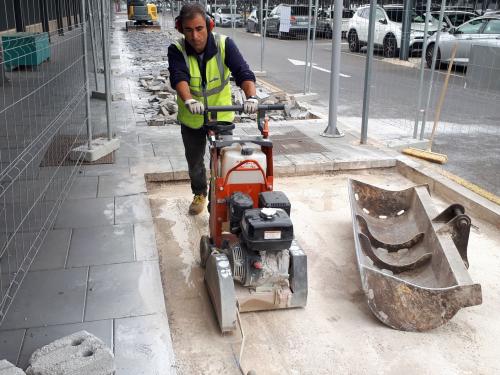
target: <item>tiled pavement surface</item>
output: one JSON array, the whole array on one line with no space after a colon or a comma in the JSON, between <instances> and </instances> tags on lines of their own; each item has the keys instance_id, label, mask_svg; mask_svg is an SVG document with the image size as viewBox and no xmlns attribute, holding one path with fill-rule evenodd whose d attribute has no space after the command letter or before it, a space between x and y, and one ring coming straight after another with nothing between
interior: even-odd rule
<instances>
[{"instance_id":1,"label":"tiled pavement surface","mask_svg":"<svg viewBox=\"0 0 500 375\"><path fill-rule=\"evenodd\" d=\"M128 58L130 54L124 42L126 34L117 27L114 36L112 56L121 55L121 59L113 59L114 90L125 94L125 100L113 102L112 115L114 130L122 145L116 154L116 163L111 165L83 166L75 181L67 199L62 206L52 231L48 236L18 294L0 331L0 357L25 368L29 357L34 350L62 336L84 329L98 336L114 350L118 375L157 374L175 373L174 357L165 308L150 208L146 193L145 174L150 174L150 179L170 180L187 179L187 170L178 126L156 128L146 127L143 115L136 114L135 106L146 99L138 90L137 77L130 75ZM276 156L275 175L307 174L345 169L395 166L395 158L372 146L359 146L356 135L348 133L343 139L320 138L319 134L325 127L324 119L272 125L271 132L279 132L282 126L294 126L312 139L327 148L328 152ZM104 121L104 103L92 100L94 126L101 128ZM235 135L255 134L255 124L237 126Z\"/></svg>"}]
</instances>

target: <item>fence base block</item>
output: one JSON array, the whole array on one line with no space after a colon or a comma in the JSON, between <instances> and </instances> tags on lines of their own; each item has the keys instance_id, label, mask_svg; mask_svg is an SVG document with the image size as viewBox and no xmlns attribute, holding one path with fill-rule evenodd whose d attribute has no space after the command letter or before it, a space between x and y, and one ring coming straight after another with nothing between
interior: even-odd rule
<instances>
[{"instance_id":1,"label":"fence base block","mask_svg":"<svg viewBox=\"0 0 500 375\"><path fill-rule=\"evenodd\" d=\"M105 156L116 150L120 147L120 140L115 138L110 140L103 138L93 139L92 141L90 150L87 143L71 150L70 155L70 160L83 160L87 162L93 162L100 159Z\"/></svg>"}]
</instances>

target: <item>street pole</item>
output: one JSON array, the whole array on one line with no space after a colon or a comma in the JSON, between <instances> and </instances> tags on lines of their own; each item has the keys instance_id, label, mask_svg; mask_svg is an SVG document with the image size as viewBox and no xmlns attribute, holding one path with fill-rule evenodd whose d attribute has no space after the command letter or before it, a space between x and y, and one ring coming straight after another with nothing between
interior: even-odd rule
<instances>
[{"instance_id":1,"label":"street pole","mask_svg":"<svg viewBox=\"0 0 500 375\"><path fill-rule=\"evenodd\" d=\"M376 17L376 10L377 0L370 0L369 24L368 35L368 40L367 55L365 69L364 91L363 96L363 107L362 118L361 135L360 144L366 144L367 140L368 126L369 109L369 105L371 82L371 77L373 60L374 42L374 36Z\"/></svg>"},{"instance_id":2,"label":"street pole","mask_svg":"<svg viewBox=\"0 0 500 375\"><path fill-rule=\"evenodd\" d=\"M429 110L432 91L434 80L435 67L437 58L437 54L440 38L444 14L445 4L446 6L446 0L442 0L441 7L439 15L438 29L437 31L436 38L433 50L431 69L431 74L426 105L423 115L422 124L420 134L420 140L423 140L426 124L427 114Z\"/></svg>"},{"instance_id":3,"label":"street pole","mask_svg":"<svg viewBox=\"0 0 500 375\"><path fill-rule=\"evenodd\" d=\"M339 131L337 127L337 118L338 100L340 89L340 74L341 52L341 30L343 6L343 0L335 0L334 9L334 18L332 28L332 53L331 62L329 110L328 126L321 135L327 137L335 138L344 136L344 134Z\"/></svg>"},{"instance_id":4,"label":"street pole","mask_svg":"<svg viewBox=\"0 0 500 375\"><path fill-rule=\"evenodd\" d=\"M420 68L419 88L418 93L418 101L416 114L413 134L413 138L417 139L418 130L420 115L423 110L421 109L422 101L422 95L424 79L425 63L425 59L427 46L428 36L428 27L430 19L430 12L431 4L432 0L427 0L426 7L426 13L424 31L424 37L422 49Z\"/></svg>"},{"instance_id":5,"label":"street pole","mask_svg":"<svg viewBox=\"0 0 500 375\"><path fill-rule=\"evenodd\" d=\"M308 18L307 39L307 43L305 61L304 82L304 95L308 94L307 93L307 88L308 68L308 64L310 45L310 38L312 7L312 0L309 0L308 14Z\"/></svg>"},{"instance_id":6,"label":"street pole","mask_svg":"<svg viewBox=\"0 0 500 375\"><path fill-rule=\"evenodd\" d=\"M402 23L401 41L400 60L408 60L409 56L409 50L411 27L411 18L412 4L412 0L404 0L403 16Z\"/></svg>"},{"instance_id":7,"label":"street pole","mask_svg":"<svg viewBox=\"0 0 500 375\"><path fill-rule=\"evenodd\" d=\"M88 2L89 16L88 23L90 28L91 42L92 54L94 67L95 87L96 91L99 91L98 82L97 64L96 48L95 29L93 12L92 8L91 3L92 0L87 0Z\"/></svg>"},{"instance_id":8,"label":"street pole","mask_svg":"<svg viewBox=\"0 0 500 375\"><path fill-rule=\"evenodd\" d=\"M101 0L101 16L102 48L104 69L106 105L107 136L108 140L111 140L112 136L111 131L111 117L110 112L111 108L111 94L110 71L110 66L108 52L108 34L110 31L107 26L105 10L106 9L105 2L107 0Z\"/></svg>"},{"instance_id":9,"label":"street pole","mask_svg":"<svg viewBox=\"0 0 500 375\"><path fill-rule=\"evenodd\" d=\"M87 47L87 38L86 15L86 11L85 0L81 0L81 5L83 17L82 22L82 35L83 61L84 77L84 81L86 100L86 119L87 137L88 149L92 151L92 130L91 123L90 100L90 95L88 75L88 70Z\"/></svg>"},{"instance_id":10,"label":"street pole","mask_svg":"<svg viewBox=\"0 0 500 375\"><path fill-rule=\"evenodd\" d=\"M260 5L259 24L259 31L261 34L261 46L260 65L260 71L263 72L264 70L263 66L264 64L264 38L262 34L263 30L263 0L260 0Z\"/></svg>"},{"instance_id":11,"label":"street pole","mask_svg":"<svg viewBox=\"0 0 500 375\"><path fill-rule=\"evenodd\" d=\"M316 37L317 19L319 0L315 0L315 12L313 30L313 35L312 46L310 54L310 64L308 84L308 91L310 94L311 90L312 78L314 54L315 42Z\"/></svg>"}]
</instances>

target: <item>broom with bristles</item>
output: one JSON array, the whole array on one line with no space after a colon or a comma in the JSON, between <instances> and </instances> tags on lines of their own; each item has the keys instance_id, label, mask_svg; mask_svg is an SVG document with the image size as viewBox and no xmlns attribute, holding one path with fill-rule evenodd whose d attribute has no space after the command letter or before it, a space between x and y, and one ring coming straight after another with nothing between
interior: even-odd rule
<instances>
[{"instance_id":1,"label":"broom with bristles","mask_svg":"<svg viewBox=\"0 0 500 375\"><path fill-rule=\"evenodd\" d=\"M442 88L434 118L434 123L433 127L427 148L424 150L411 147L402 150L403 153L409 155L433 162L442 164L446 163L448 159L447 155L438 153L432 151L432 146L435 135L439 122L441 111L442 106L446 95L450 75L457 49L457 44L455 44L453 48L450 60L448 66L448 68L443 87ZM422 124L423 127L426 124Z\"/></svg>"}]
</instances>

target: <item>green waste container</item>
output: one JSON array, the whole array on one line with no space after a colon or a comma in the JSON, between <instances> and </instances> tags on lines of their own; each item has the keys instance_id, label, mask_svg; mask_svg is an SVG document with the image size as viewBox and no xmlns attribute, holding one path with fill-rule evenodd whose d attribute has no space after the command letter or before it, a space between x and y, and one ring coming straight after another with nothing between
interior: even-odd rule
<instances>
[{"instance_id":1,"label":"green waste container","mask_svg":"<svg viewBox=\"0 0 500 375\"><path fill-rule=\"evenodd\" d=\"M11 71L19 66L31 66L36 67L45 61L50 59L51 50L49 43L48 33L39 33L22 32L18 33L6 34L2 36L2 42L5 71Z\"/></svg>"}]
</instances>

